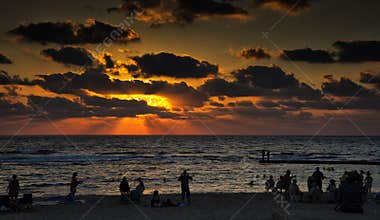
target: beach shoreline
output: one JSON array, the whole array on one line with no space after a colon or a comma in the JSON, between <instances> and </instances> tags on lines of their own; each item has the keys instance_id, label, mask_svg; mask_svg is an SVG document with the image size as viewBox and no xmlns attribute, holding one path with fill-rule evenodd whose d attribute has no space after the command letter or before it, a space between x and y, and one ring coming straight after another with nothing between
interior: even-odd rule
<instances>
[{"instance_id":1,"label":"beach shoreline","mask_svg":"<svg viewBox=\"0 0 380 220\"><path fill-rule=\"evenodd\" d=\"M329 204L325 202L309 203L288 203L284 201L278 196L272 193L203 193L203 194L192 194L192 202L189 206L179 207L151 208L150 203L151 195L144 195L141 202L135 204L122 202L118 196L86 195L79 195L77 199L78 203L72 203L60 204L59 201L63 201L63 197L51 198L36 198L32 210L13 213L0 213L0 218L6 220L31 219L29 220L46 219L63 220L82 219L166 219L230 219L308 219L318 220L341 219L350 220L379 219L380 213L376 213L380 206L370 199L364 206L364 214L349 214L334 211L335 204ZM161 200L165 200L169 198L175 203L180 202L182 197L178 194L168 194L166 195L161 195ZM285 214L289 211L289 215Z\"/></svg>"}]
</instances>

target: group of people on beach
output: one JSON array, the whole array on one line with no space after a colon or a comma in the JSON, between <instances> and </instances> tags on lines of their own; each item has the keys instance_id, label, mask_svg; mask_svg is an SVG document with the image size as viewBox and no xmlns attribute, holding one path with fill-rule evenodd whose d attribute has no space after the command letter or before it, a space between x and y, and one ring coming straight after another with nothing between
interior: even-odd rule
<instances>
[{"instance_id":1,"label":"group of people on beach","mask_svg":"<svg viewBox=\"0 0 380 220\"><path fill-rule=\"evenodd\" d=\"M187 203L190 204L190 188L189 184L193 179L185 169L182 174L177 178L181 183L181 189L182 203L174 204L169 197L166 201L162 201L160 196L159 191L155 190L152 197L151 202L151 207L171 207L184 205L185 198L187 199ZM119 188L121 200L124 201L139 202L145 190L145 186L142 178L135 179L138 181L138 185L132 190L126 177L123 177L120 183ZM16 205L20 188L19 182L16 175L13 175L8 185L8 196L14 205ZM65 198L66 201L75 201L75 196L77 191L77 187L84 182L78 179L78 172L73 172L70 184L70 189L69 193Z\"/></svg>"},{"instance_id":2,"label":"group of people on beach","mask_svg":"<svg viewBox=\"0 0 380 220\"><path fill-rule=\"evenodd\" d=\"M121 196L121 200L126 201L138 202L141 198L145 189L144 182L143 184L142 178L138 178L137 181L139 182L135 189L131 190L129 183L126 177L123 177L120 183L119 188ZM181 183L181 191L182 201L182 205L185 200L186 197L188 203L190 203L190 189L189 184L193 179L185 169L181 175L180 175L178 179ZM158 190L154 190L151 201L151 206L154 207L170 207L180 205L178 204L174 204L169 197L166 201L162 201Z\"/></svg>"},{"instance_id":3,"label":"group of people on beach","mask_svg":"<svg viewBox=\"0 0 380 220\"><path fill-rule=\"evenodd\" d=\"M163 202L161 200L159 193L159 191L155 190L152 197L151 202L151 207L168 207L173 206L184 205L185 199L187 199L187 203L190 204L190 188L189 184L193 179L185 169L178 178L178 180L181 184L181 189L182 203L175 204L169 199ZM123 177L119 185L119 189L122 202L123 201L139 202L145 190L145 186L142 178L135 179L138 181L138 185L132 190L126 177ZM13 175L8 184L8 189L7 187L8 194L8 198L13 207L17 205L20 186L17 176ZM78 173L74 172L72 175L69 190L69 194L65 198L66 202L75 201L77 189L78 186L84 182L78 179Z\"/></svg>"},{"instance_id":4,"label":"group of people on beach","mask_svg":"<svg viewBox=\"0 0 380 220\"><path fill-rule=\"evenodd\" d=\"M372 191L372 187L373 179L370 172L365 172L361 170L360 172L354 171L348 172L346 170L340 179L340 183L338 187L336 185L336 180L331 179L326 189L327 195L327 201L330 203L337 203L336 210L340 210L346 212L363 212L362 205ZM323 180L326 179L325 175L321 172L319 167L317 167L311 176L308 177L307 184L308 192L304 193L301 191L297 183L296 176L292 176L290 170L286 171L285 175L281 176L280 177L276 184L272 175L265 183L265 188L268 193L270 191L275 192L284 193L285 197L291 202L307 201L321 201L323 194Z\"/></svg>"},{"instance_id":5,"label":"group of people on beach","mask_svg":"<svg viewBox=\"0 0 380 220\"><path fill-rule=\"evenodd\" d=\"M340 183L338 187L335 180L331 179L326 189L327 201L330 203L337 203L336 210L348 212L363 212L362 205L372 191L372 187L373 179L370 172L365 172L361 170L360 172L354 171L344 173L340 179ZM290 202L309 201L321 201L323 194L323 182L326 177L321 171L318 166L309 178L308 176L307 183L308 192L301 192L296 179L296 176L292 175L290 170L286 171L285 175L279 177L279 179L276 184L273 176L269 177L265 184L265 188L267 192L277 192L283 194ZM169 198L163 201L160 196L159 191L155 190L152 195L151 202L151 207L167 207L185 205L185 198L190 204L190 189L189 184L193 179L185 169L177 179L181 184L181 189L182 203L174 204ZM134 189L131 188L126 177L123 177L119 185L120 196L122 201L139 202L145 190L145 186L142 178L136 179L138 183ZM13 175L8 184L8 198L12 204L17 204L20 187L19 181L16 175ZM83 182L78 179L78 172L73 172L70 184L70 192L65 198L66 201L75 201L75 196L77 191L77 187ZM22 198L31 203L31 199Z\"/></svg>"}]
</instances>

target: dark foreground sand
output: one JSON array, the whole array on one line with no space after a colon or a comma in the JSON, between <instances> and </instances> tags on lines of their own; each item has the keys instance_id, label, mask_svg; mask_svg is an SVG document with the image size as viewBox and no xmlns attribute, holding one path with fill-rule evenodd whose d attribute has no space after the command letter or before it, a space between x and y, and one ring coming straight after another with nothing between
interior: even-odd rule
<instances>
[{"instance_id":1,"label":"dark foreground sand","mask_svg":"<svg viewBox=\"0 0 380 220\"><path fill-rule=\"evenodd\" d=\"M322 203L301 203L291 204L289 209L290 215L283 215L278 198L271 194L257 193L259 194L199 194L193 195L192 204L186 207L160 208L149 208L150 196L145 196L143 200L140 204L130 204L122 203L117 196L84 196L79 199L86 201L82 204L35 205L32 211L16 213L0 213L0 220L8 220L12 219L16 220L23 219L40 220L45 219L49 220L94 219L109 219L113 220L122 219L144 219L151 220L162 219L166 220L193 219L215 220L224 219L266 219L292 219L297 220L301 219L314 220L334 220L338 219L351 220L361 220L363 219L380 220L380 205L370 201L365 205L365 214L347 214L334 211L334 205ZM171 197L175 202L180 200L179 195L164 195L163 198Z\"/></svg>"}]
</instances>

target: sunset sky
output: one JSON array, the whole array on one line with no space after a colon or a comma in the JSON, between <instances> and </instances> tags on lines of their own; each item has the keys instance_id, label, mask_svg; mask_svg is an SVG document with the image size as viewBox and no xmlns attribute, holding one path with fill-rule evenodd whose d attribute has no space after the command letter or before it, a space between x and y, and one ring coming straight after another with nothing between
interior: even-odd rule
<instances>
[{"instance_id":1,"label":"sunset sky","mask_svg":"<svg viewBox=\"0 0 380 220\"><path fill-rule=\"evenodd\" d=\"M29 134L156 134L201 134L208 135L223 134L246 135L380 135L379 125L380 121L380 24L379 15L380 1L334 0L113 0L56 1L39 0L7 0L2 2L2 18L0 22L0 135Z\"/></svg>"}]
</instances>

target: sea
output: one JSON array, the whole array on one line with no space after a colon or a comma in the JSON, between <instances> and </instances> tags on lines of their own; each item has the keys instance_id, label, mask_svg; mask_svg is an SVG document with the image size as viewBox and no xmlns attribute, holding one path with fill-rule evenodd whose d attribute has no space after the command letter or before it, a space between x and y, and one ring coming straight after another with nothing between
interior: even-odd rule
<instances>
[{"instance_id":1,"label":"sea","mask_svg":"<svg viewBox=\"0 0 380 220\"><path fill-rule=\"evenodd\" d=\"M118 194L119 183L122 177L126 176L132 188L137 185L136 179L141 177L146 185L146 194L158 189L162 194L179 193L180 189L178 178L183 170L187 170L193 178L190 186L193 193L247 193L264 191L264 183L271 174L276 180L288 170L295 176L302 190L306 190L307 179L318 165L326 177L324 189L331 178L338 181L344 171L359 170L370 171L374 180L373 191L380 191L380 166L370 165L341 165L259 164L262 150L267 150L271 152L271 159L338 160L361 160L380 161L380 137L361 137L257 136L13 136L0 136L0 195L6 193L8 180L14 174L18 175L21 187L21 193L32 193L38 197L63 196L68 194L72 172L78 172L78 178L84 182L78 188L78 194L87 195L114 195Z\"/></svg>"}]
</instances>

